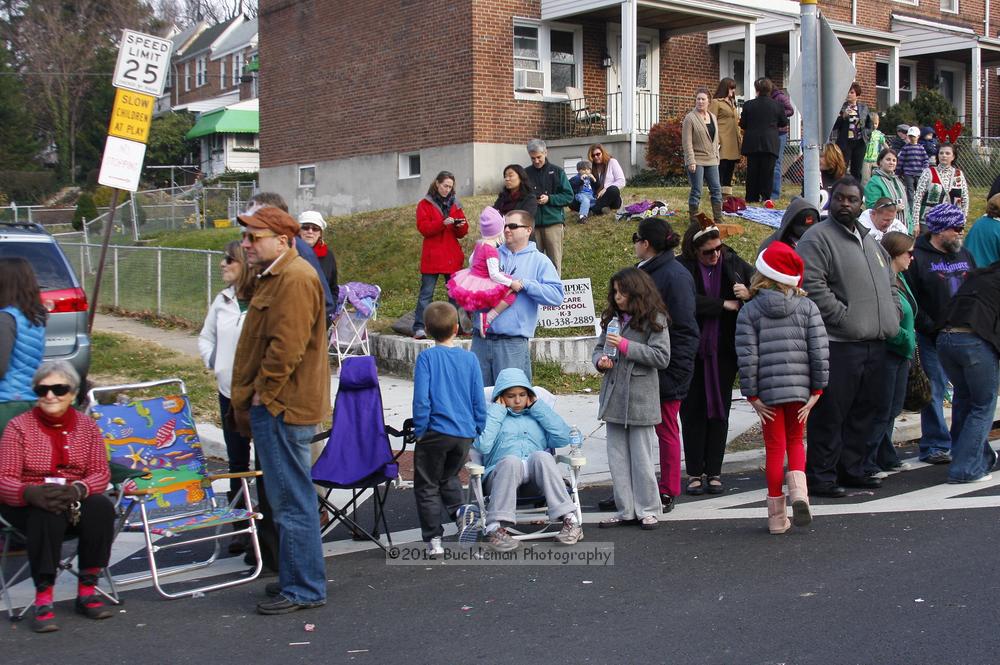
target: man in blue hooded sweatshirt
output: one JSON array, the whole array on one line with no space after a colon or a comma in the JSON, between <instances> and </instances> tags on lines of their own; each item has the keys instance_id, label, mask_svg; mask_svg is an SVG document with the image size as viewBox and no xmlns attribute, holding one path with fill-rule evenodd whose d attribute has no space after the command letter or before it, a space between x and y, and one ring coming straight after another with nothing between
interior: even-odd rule
<instances>
[{"instance_id":1,"label":"man in blue hooded sweatshirt","mask_svg":"<svg viewBox=\"0 0 1000 665\"><path fill-rule=\"evenodd\" d=\"M480 317L473 317L476 329L472 339L471 350L479 360L484 386L494 385L501 370L513 367L521 369L530 381L532 374L529 341L534 334L537 323L539 305L561 305L564 295L563 286L555 267L550 259L536 249L535 243L528 241L535 223L531 213L514 209L505 216L504 244L498 248L501 271L513 279L510 288L518 294L515 303L495 318L484 337L479 334Z\"/></svg>"}]
</instances>

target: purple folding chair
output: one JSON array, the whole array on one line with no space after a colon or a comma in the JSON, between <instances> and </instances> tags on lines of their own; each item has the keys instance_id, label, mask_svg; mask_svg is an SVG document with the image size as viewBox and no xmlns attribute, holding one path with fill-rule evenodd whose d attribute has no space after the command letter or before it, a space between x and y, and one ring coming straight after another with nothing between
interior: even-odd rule
<instances>
[{"instance_id":1,"label":"purple folding chair","mask_svg":"<svg viewBox=\"0 0 1000 665\"><path fill-rule=\"evenodd\" d=\"M389 547L393 544L385 515L385 504L391 487L399 472L398 459L409 444L415 441L412 419L406 419L401 432L385 425L382 400L374 358L368 355L343 359L331 430L315 435L313 442L328 440L325 449L312 467L312 480L328 490L320 501L333 517L322 531L324 536L339 522L348 527L356 539L367 539L386 549L379 537L380 526L385 532ZM371 490L374 513L374 528L369 531L358 525L357 507L366 490ZM330 499L334 489L351 490L351 499L338 506ZM403 439L403 447L395 453L390 446L389 435Z\"/></svg>"}]
</instances>

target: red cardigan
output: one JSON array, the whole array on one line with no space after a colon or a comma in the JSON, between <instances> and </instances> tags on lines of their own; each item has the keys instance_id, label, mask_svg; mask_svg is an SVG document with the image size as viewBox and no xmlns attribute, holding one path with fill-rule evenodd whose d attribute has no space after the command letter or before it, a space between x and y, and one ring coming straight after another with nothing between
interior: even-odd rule
<instances>
[{"instance_id":1,"label":"red cardigan","mask_svg":"<svg viewBox=\"0 0 1000 665\"><path fill-rule=\"evenodd\" d=\"M80 481L84 483L91 494L102 494L107 487L110 477L107 450L100 430L92 419L73 409L68 410L64 420L68 441L67 459L63 468L56 470L51 441L44 431L44 426L33 409L9 421L0 441L0 503L12 506L26 506L23 495L25 486L43 484L48 476L61 476L69 483Z\"/></svg>"},{"instance_id":2,"label":"red cardigan","mask_svg":"<svg viewBox=\"0 0 1000 665\"><path fill-rule=\"evenodd\" d=\"M421 274L452 274L463 267L465 258L458 239L465 237L468 232L468 225L464 212L458 204L453 204L448 215L457 221L452 225L444 225L444 216L438 206L428 198L424 198L418 203L416 211L416 221L418 230L424 237L421 256L420 269Z\"/></svg>"}]
</instances>

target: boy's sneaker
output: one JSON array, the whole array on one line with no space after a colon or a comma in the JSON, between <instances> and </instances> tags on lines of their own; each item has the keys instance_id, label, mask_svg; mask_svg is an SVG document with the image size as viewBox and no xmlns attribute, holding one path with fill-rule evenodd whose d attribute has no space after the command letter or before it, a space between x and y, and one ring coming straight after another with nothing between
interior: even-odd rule
<instances>
[{"instance_id":1,"label":"boy's sneaker","mask_svg":"<svg viewBox=\"0 0 1000 665\"><path fill-rule=\"evenodd\" d=\"M413 338L417 340L423 340L427 338L426 331L423 329L419 329L414 331Z\"/></svg>"},{"instance_id":2,"label":"boy's sneaker","mask_svg":"<svg viewBox=\"0 0 1000 665\"><path fill-rule=\"evenodd\" d=\"M458 539L461 544L470 545L478 541L480 526L479 527L480 511L478 506L474 504L464 504L458 508L456 515L456 523L458 530Z\"/></svg>"},{"instance_id":3,"label":"boy's sneaker","mask_svg":"<svg viewBox=\"0 0 1000 665\"><path fill-rule=\"evenodd\" d=\"M583 539L583 529L575 520L571 520L568 516L563 518L563 524L560 532L556 535L556 539L561 543L567 545L573 545Z\"/></svg>"},{"instance_id":4,"label":"boy's sneaker","mask_svg":"<svg viewBox=\"0 0 1000 665\"><path fill-rule=\"evenodd\" d=\"M427 552L429 556L433 557L445 554L441 537L433 537L429 542L427 546Z\"/></svg>"},{"instance_id":5,"label":"boy's sneaker","mask_svg":"<svg viewBox=\"0 0 1000 665\"><path fill-rule=\"evenodd\" d=\"M486 539L487 545L495 551L511 551L519 548L519 542L512 537L502 526L486 534Z\"/></svg>"}]
</instances>

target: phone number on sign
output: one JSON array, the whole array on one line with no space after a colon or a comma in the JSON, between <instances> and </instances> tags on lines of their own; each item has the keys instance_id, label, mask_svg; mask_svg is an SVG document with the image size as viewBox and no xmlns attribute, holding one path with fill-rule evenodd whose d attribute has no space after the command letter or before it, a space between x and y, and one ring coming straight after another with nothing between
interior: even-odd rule
<instances>
[{"instance_id":1,"label":"phone number on sign","mask_svg":"<svg viewBox=\"0 0 1000 665\"><path fill-rule=\"evenodd\" d=\"M570 316L558 316L545 319L545 325L552 326L570 327L577 326L593 326L593 321L590 317Z\"/></svg>"}]
</instances>

